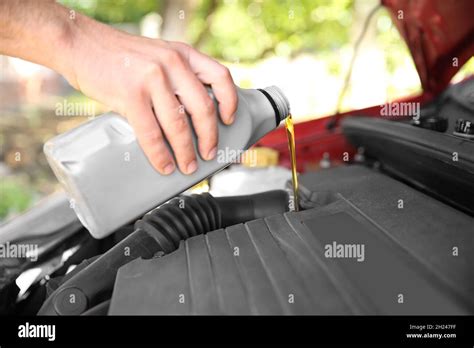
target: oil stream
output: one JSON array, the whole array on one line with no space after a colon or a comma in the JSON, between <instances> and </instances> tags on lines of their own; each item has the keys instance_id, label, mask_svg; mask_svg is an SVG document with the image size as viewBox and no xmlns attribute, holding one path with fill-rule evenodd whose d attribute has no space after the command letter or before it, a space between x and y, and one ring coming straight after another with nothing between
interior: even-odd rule
<instances>
[{"instance_id":1,"label":"oil stream","mask_svg":"<svg viewBox=\"0 0 474 348\"><path fill-rule=\"evenodd\" d=\"M294 128L291 113L285 120L285 125L287 134L289 150L290 154L291 165L292 177L293 188L294 202L294 206L295 212L299 210L298 186L297 170L296 165L295 137L294 132Z\"/></svg>"}]
</instances>

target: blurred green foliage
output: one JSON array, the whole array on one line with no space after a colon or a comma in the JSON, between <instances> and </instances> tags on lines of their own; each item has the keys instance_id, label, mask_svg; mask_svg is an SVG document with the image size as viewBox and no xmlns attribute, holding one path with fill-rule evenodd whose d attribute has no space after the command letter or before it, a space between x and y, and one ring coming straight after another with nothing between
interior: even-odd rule
<instances>
[{"instance_id":1,"label":"blurred green foliage","mask_svg":"<svg viewBox=\"0 0 474 348\"><path fill-rule=\"evenodd\" d=\"M13 178L2 178L0 185L0 220L13 213L17 213L23 211L29 207L32 200L32 193L29 187L23 183L20 179L11 177Z\"/></svg>"},{"instance_id":2,"label":"blurred green foliage","mask_svg":"<svg viewBox=\"0 0 474 348\"><path fill-rule=\"evenodd\" d=\"M295 56L303 51L315 52L334 49L338 48L349 40L349 29L352 22L351 12L352 0L333 1L329 0L307 0L295 1L287 0L258 2L250 0L244 0L227 3L220 2L213 14L207 21L194 17L190 24L189 30L192 44L198 36L204 38L198 42L200 49L215 57L230 61L248 61L253 62L273 53L284 56Z\"/></svg>"},{"instance_id":3,"label":"blurred green foliage","mask_svg":"<svg viewBox=\"0 0 474 348\"><path fill-rule=\"evenodd\" d=\"M182 25L186 25L187 41L197 48L214 57L228 61L253 62L273 53L284 56L294 56L304 51L315 52L339 48L349 40L349 30L352 23L351 12L354 0L278 0L274 1L232 0L221 1L215 0L189 0L187 19ZM105 23L138 22L148 12L158 12L163 16L166 8L172 0L61 0L63 4Z\"/></svg>"},{"instance_id":4,"label":"blurred green foliage","mask_svg":"<svg viewBox=\"0 0 474 348\"><path fill-rule=\"evenodd\" d=\"M139 22L143 16L152 11L159 12L161 1L153 0L60 0L59 2L70 8L77 10L86 15L105 23L125 23Z\"/></svg>"}]
</instances>

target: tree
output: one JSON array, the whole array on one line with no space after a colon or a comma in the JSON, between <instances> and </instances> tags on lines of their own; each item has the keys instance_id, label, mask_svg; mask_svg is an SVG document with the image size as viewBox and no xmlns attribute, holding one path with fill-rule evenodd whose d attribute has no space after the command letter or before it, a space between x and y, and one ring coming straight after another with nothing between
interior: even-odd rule
<instances>
[{"instance_id":1,"label":"tree","mask_svg":"<svg viewBox=\"0 0 474 348\"><path fill-rule=\"evenodd\" d=\"M272 1L236 0L232 1L206 0L92 0L61 0L64 4L106 23L139 22L142 17L152 11L159 12L163 18L162 36L166 39L181 40L186 41L204 52L217 58L232 61L253 62L273 54L293 56L305 51L314 52L337 49L348 42L352 20L351 12L354 0L282 0Z\"/></svg>"}]
</instances>

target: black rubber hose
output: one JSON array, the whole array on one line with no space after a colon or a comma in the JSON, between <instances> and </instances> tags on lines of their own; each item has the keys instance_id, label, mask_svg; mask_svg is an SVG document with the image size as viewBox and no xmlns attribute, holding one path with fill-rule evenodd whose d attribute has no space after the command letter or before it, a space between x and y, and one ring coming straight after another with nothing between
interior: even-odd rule
<instances>
[{"instance_id":1,"label":"black rubber hose","mask_svg":"<svg viewBox=\"0 0 474 348\"><path fill-rule=\"evenodd\" d=\"M284 212L289 210L288 195L286 191L278 190L253 195L215 198L209 194L176 197L148 213L135 223L135 231L83 269L66 281L46 300L38 313L40 315L79 315L101 302L111 294L118 269L123 265L139 257L146 259L150 258L158 253L167 254L177 249L181 241L196 235L202 234L232 225Z\"/></svg>"},{"instance_id":2,"label":"black rubber hose","mask_svg":"<svg viewBox=\"0 0 474 348\"><path fill-rule=\"evenodd\" d=\"M229 226L248 221L269 216L278 213L282 213L289 210L289 197L287 192L282 190L275 190L251 195L227 197L222 197L214 198L217 202L222 215L223 225L225 226Z\"/></svg>"}]
</instances>

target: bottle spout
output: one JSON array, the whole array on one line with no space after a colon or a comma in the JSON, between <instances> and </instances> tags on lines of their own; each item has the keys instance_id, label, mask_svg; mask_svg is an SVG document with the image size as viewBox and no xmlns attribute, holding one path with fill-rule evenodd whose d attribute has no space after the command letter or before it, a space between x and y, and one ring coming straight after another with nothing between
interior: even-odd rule
<instances>
[{"instance_id":1,"label":"bottle spout","mask_svg":"<svg viewBox=\"0 0 474 348\"><path fill-rule=\"evenodd\" d=\"M289 102L287 98L281 90L281 89L276 86L270 86L260 90L267 98L270 102L275 112L276 121L277 127L281 121L288 117L290 113L290 106Z\"/></svg>"}]
</instances>

